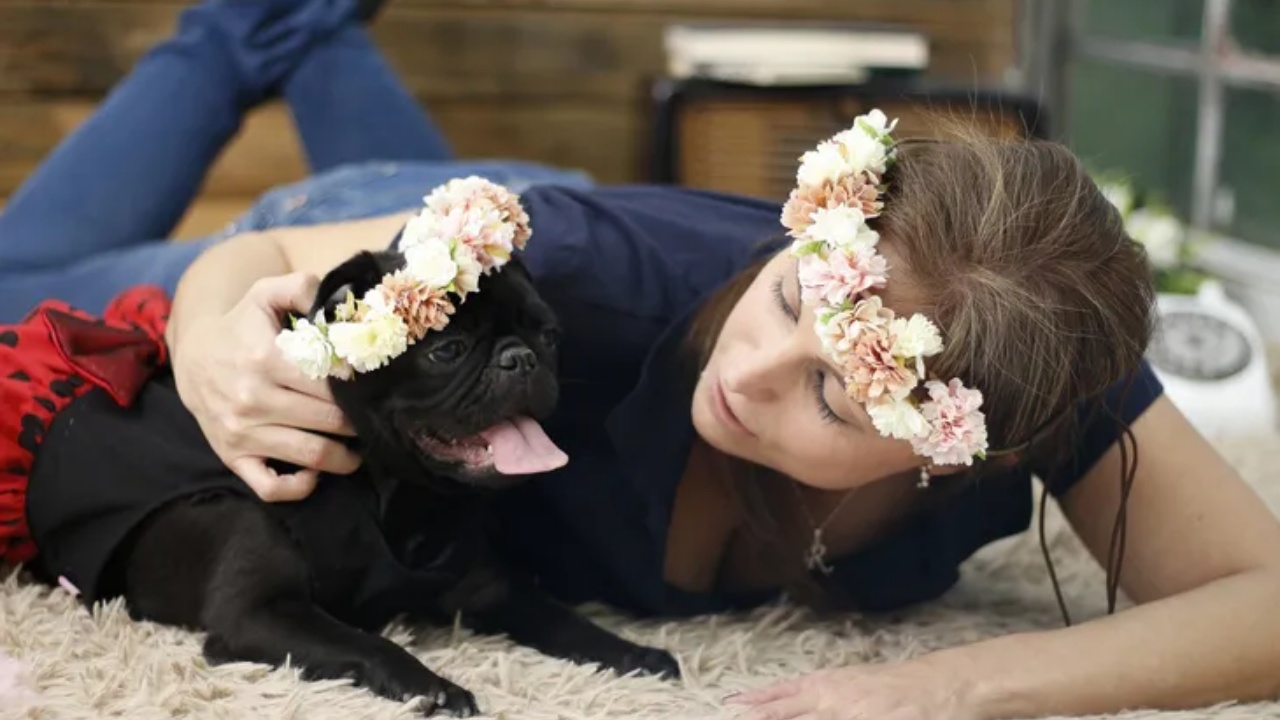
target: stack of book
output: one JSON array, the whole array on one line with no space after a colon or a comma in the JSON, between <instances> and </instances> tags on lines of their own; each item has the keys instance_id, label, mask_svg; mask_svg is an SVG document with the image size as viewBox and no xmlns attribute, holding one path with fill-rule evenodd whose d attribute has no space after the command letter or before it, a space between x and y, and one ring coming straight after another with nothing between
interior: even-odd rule
<instances>
[{"instance_id":1,"label":"stack of book","mask_svg":"<svg viewBox=\"0 0 1280 720\"><path fill-rule=\"evenodd\" d=\"M695 78L766 86L787 85L859 84L881 75L910 76L924 72L929 62L929 42L922 33L891 27L860 25L803 25L681 24L668 27L664 36L669 76L678 79Z\"/></svg>"}]
</instances>

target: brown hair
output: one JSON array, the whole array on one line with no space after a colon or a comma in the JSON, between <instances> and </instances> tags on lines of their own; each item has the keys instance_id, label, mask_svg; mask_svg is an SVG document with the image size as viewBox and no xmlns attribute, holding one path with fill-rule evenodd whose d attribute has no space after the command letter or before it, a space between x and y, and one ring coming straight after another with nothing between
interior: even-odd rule
<instances>
[{"instance_id":1,"label":"brown hair","mask_svg":"<svg viewBox=\"0 0 1280 720\"><path fill-rule=\"evenodd\" d=\"M1084 421L1077 412L1083 407L1101 411L1101 394L1137 370L1151 334L1153 291L1144 250L1126 234L1121 218L1068 148L1054 142L993 138L961 123L947 123L943 139L901 142L899 158L886 175L885 210L872 224L880 233L892 266L892 281L884 292L886 303L900 312L923 312L937 324L947 342L944 352L930 360L930 375L957 378L982 391L991 448L1025 447L1018 457L1050 487L1057 473L1078 470L1069 466ZM764 470L726 459L732 466L732 482L756 533L773 533L773 545L784 546L788 521L778 515L777 482ZM688 338L699 367L704 363L727 315L760 270L762 262L742 272L702 307ZM1107 569L1109 602L1113 610L1123 546L1124 506L1138 461L1128 428L1113 415L1122 442L1122 503ZM989 461L940 486L973 481L997 466ZM799 576L791 591L814 602L814 585ZM1049 568L1064 619L1070 623L1051 562ZM1044 495L1041 499L1041 544L1044 549ZM784 557L797 557L793 545Z\"/></svg>"}]
</instances>

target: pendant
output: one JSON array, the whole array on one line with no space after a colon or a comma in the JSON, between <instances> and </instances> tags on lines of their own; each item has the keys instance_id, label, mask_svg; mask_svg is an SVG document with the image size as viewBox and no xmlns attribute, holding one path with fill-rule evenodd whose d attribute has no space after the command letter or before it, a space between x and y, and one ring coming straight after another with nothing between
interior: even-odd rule
<instances>
[{"instance_id":1,"label":"pendant","mask_svg":"<svg viewBox=\"0 0 1280 720\"><path fill-rule=\"evenodd\" d=\"M812 542L804 558L806 567L811 571L815 570L823 574L828 576L832 574L833 570L825 561L827 550L822 538L822 529L815 529Z\"/></svg>"}]
</instances>

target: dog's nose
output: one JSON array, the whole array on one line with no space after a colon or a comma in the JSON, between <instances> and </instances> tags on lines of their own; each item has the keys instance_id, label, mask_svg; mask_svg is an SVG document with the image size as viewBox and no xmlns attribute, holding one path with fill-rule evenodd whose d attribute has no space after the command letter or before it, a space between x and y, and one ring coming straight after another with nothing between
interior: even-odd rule
<instances>
[{"instance_id":1,"label":"dog's nose","mask_svg":"<svg viewBox=\"0 0 1280 720\"><path fill-rule=\"evenodd\" d=\"M499 367L504 370L523 373L528 373L536 369L538 363L535 353L527 347L521 346L514 346L502 350L499 356Z\"/></svg>"}]
</instances>

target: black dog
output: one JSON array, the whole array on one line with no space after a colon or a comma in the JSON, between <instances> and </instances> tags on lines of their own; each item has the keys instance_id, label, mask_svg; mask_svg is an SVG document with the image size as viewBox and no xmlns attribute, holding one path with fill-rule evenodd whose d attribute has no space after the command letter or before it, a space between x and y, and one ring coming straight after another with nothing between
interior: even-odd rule
<instances>
[{"instance_id":1,"label":"black dog","mask_svg":"<svg viewBox=\"0 0 1280 720\"><path fill-rule=\"evenodd\" d=\"M477 632L500 634L550 655L613 669L679 676L678 664L669 653L632 644L588 621L535 588L534 581L504 569L487 542L486 499L519 477L505 474L558 451L536 425L556 404L556 321L517 259L484 278L442 331L433 331L381 370L331 382L336 401L355 427L364 464L353 477L323 477L316 491L302 503L263 504L221 466L190 417L160 408L178 406L171 379L155 381L134 409L121 410L105 399L81 401L53 424L39 470L33 476L28 512L52 577L81 556L111 552L94 595L123 594L134 617L207 631L204 653L212 661L293 662L311 679L347 678L389 699L425 696L427 715L440 709L464 716L478 712L472 693L430 671L405 650L376 633L396 616L447 623L458 617ZM123 487L145 474L166 487L122 492L111 503L148 505L117 525L132 525L114 552L110 547L72 550L74 531L82 522L44 520L39 506L69 502L68 476L94 472ZM359 254L323 279L314 310L325 309L327 318L351 291L357 298L404 262L397 252ZM178 464L193 480L175 484L156 468ZM100 474L123 463L134 463L113 479ZM62 517L93 515L62 510Z\"/></svg>"}]
</instances>

